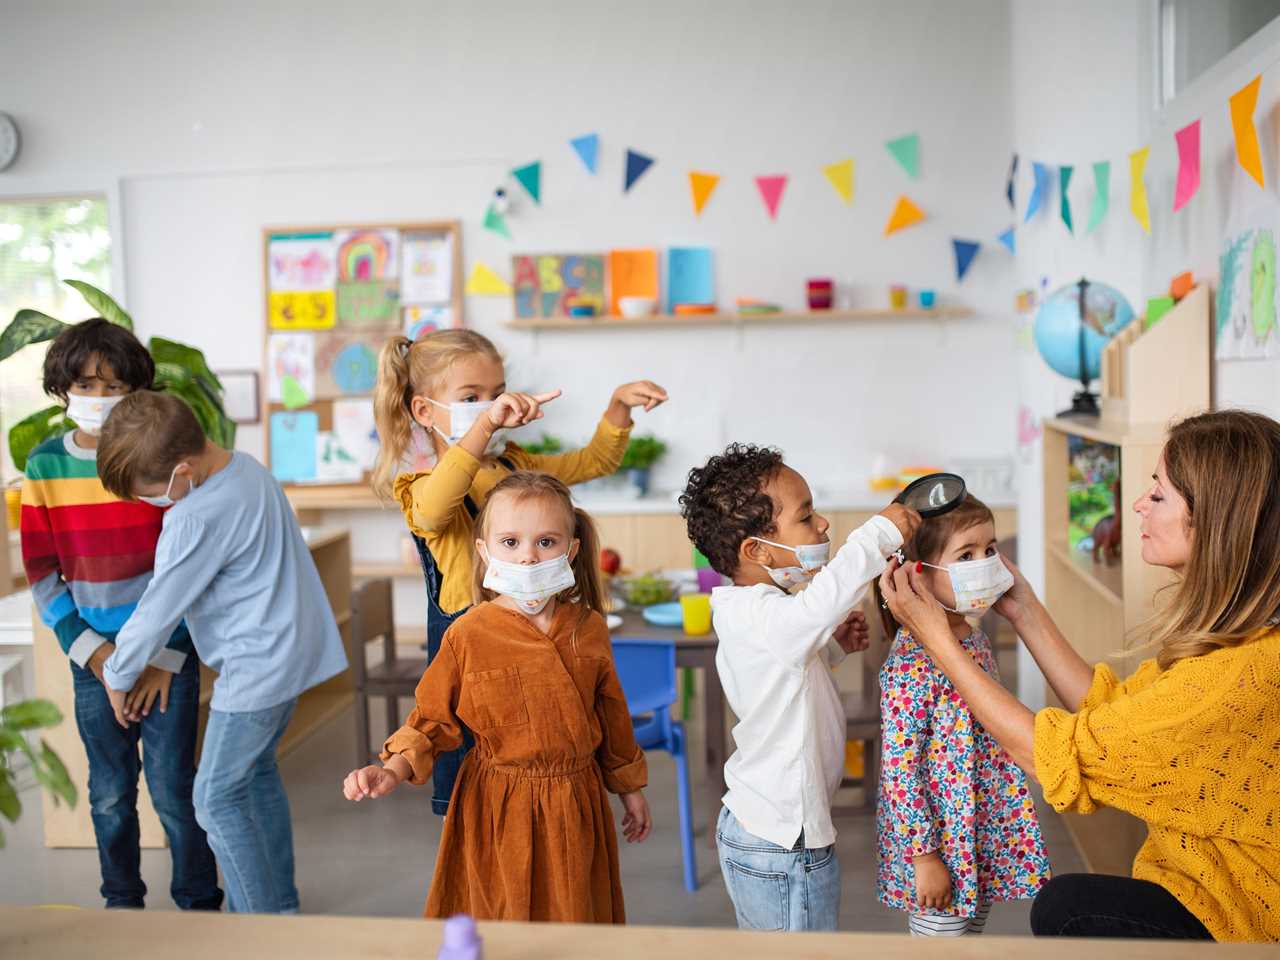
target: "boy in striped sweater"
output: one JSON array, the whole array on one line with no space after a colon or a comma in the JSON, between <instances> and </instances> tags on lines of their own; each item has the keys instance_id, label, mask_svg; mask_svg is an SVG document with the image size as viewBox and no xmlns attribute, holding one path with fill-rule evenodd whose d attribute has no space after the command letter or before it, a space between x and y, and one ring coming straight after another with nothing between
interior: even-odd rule
<instances>
[{"instance_id":1,"label":"boy in striped sweater","mask_svg":"<svg viewBox=\"0 0 1280 960\"><path fill-rule=\"evenodd\" d=\"M141 720L124 728L118 725L103 682L103 665L114 650L114 637L127 621L150 580L164 511L148 504L122 500L104 489L96 470L97 438L110 409L127 394L152 387L155 366L148 352L129 330L98 317L67 328L50 346L43 368L43 390L67 404L67 414L78 429L40 444L28 457L22 494L21 537L25 572L43 621L52 628L69 659L74 683L76 721L89 761L89 797L107 907L143 907L146 888L141 877L137 790L139 771L144 768L153 804L167 835L173 860L171 894L179 908L217 910L222 902L214 857L195 817L192 801L200 669L185 624L178 624L162 650L152 658L138 683L143 689Z\"/></svg>"}]
</instances>

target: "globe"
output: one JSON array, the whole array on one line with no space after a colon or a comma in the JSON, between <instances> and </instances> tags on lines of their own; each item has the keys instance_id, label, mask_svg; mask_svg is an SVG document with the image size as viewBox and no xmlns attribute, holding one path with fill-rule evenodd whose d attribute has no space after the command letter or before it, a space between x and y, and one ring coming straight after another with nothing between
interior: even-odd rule
<instances>
[{"instance_id":1,"label":"globe","mask_svg":"<svg viewBox=\"0 0 1280 960\"><path fill-rule=\"evenodd\" d=\"M1085 370L1081 370L1080 340L1081 322L1079 303L1079 286L1076 282L1062 287L1045 299L1037 313L1034 323L1034 334L1036 345L1045 362L1057 373L1074 380L1089 381L1099 377L1102 352L1108 340L1134 320L1134 311L1122 294L1108 285L1089 281L1085 297L1084 348Z\"/></svg>"}]
</instances>

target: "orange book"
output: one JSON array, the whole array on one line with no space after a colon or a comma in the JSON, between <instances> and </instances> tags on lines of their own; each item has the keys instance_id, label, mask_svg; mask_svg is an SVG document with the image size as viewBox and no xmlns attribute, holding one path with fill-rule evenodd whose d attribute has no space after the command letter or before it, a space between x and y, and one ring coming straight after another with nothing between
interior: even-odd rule
<instances>
[{"instance_id":1,"label":"orange book","mask_svg":"<svg viewBox=\"0 0 1280 960\"><path fill-rule=\"evenodd\" d=\"M658 251L654 249L616 250L609 252L609 314L616 317L621 314L619 303L621 297L630 296L651 297L656 303L660 297L658 266Z\"/></svg>"}]
</instances>

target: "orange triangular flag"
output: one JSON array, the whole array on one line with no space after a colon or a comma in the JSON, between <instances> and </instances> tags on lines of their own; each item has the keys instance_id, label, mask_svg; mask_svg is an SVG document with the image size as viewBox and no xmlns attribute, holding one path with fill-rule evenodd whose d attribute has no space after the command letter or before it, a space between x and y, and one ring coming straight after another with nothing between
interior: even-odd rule
<instances>
[{"instance_id":1,"label":"orange triangular flag","mask_svg":"<svg viewBox=\"0 0 1280 960\"><path fill-rule=\"evenodd\" d=\"M695 213L700 216L702 210L717 186L720 179L719 175L701 172L689 172L689 179Z\"/></svg>"},{"instance_id":2,"label":"orange triangular flag","mask_svg":"<svg viewBox=\"0 0 1280 960\"><path fill-rule=\"evenodd\" d=\"M1252 81L1229 98L1230 113L1234 132L1237 157L1240 164L1256 181L1260 187L1265 187L1264 177L1257 133L1253 118L1259 91L1261 75L1257 75Z\"/></svg>"},{"instance_id":3,"label":"orange triangular flag","mask_svg":"<svg viewBox=\"0 0 1280 960\"><path fill-rule=\"evenodd\" d=\"M893 212L886 225L884 232L886 236L924 220L927 215L907 197L904 195L899 197Z\"/></svg>"}]
</instances>

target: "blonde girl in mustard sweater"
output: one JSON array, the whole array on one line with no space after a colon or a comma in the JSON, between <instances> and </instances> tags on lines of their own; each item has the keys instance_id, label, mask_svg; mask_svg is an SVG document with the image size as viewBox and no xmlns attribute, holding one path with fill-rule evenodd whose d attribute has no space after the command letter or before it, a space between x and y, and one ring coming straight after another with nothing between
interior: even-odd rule
<instances>
[{"instance_id":1,"label":"blonde girl in mustard sweater","mask_svg":"<svg viewBox=\"0 0 1280 960\"><path fill-rule=\"evenodd\" d=\"M502 357L492 342L473 330L452 329L433 332L414 342L403 336L391 337L381 350L374 411L381 446L373 475L374 492L399 504L421 557L428 595L427 636L428 661L435 659L446 628L470 606L472 596L473 522L496 484L517 469L548 473L569 486L614 473L622 460L633 424L631 410L640 406L648 412L667 400L667 392L649 380L623 384L615 390L588 446L558 455L532 455L507 438L510 432L542 418L542 406L561 396L558 389L536 394L508 392ZM433 810L445 814L463 756L474 740L465 728L462 748L437 758L433 774Z\"/></svg>"},{"instance_id":2,"label":"blonde girl in mustard sweater","mask_svg":"<svg viewBox=\"0 0 1280 960\"><path fill-rule=\"evenodd\" d=\"M920 642L963 697L976 718L1038 783L1056 810L1087 814L1108 805L1144 820L1149 832L1128 877L1065 874L1050 881L1036 898L1031 917L1033 932L1042 935L1239 940L1280 940L1280 573L1280 423L1256 413L1225 411L1192 417L1172 427L1149 491L1136 502L1143 561L1175 571L1178 581L1149 627L1154 655L1122 683L1107 664L1089 665L1075 652L1012 563L1015 585L994 608L1012 623L1067 710L1046 709L1034 714L984 672L956 640L917 565L891 566L880 582L890 609Z\"/></svg>"}]
</instances>

